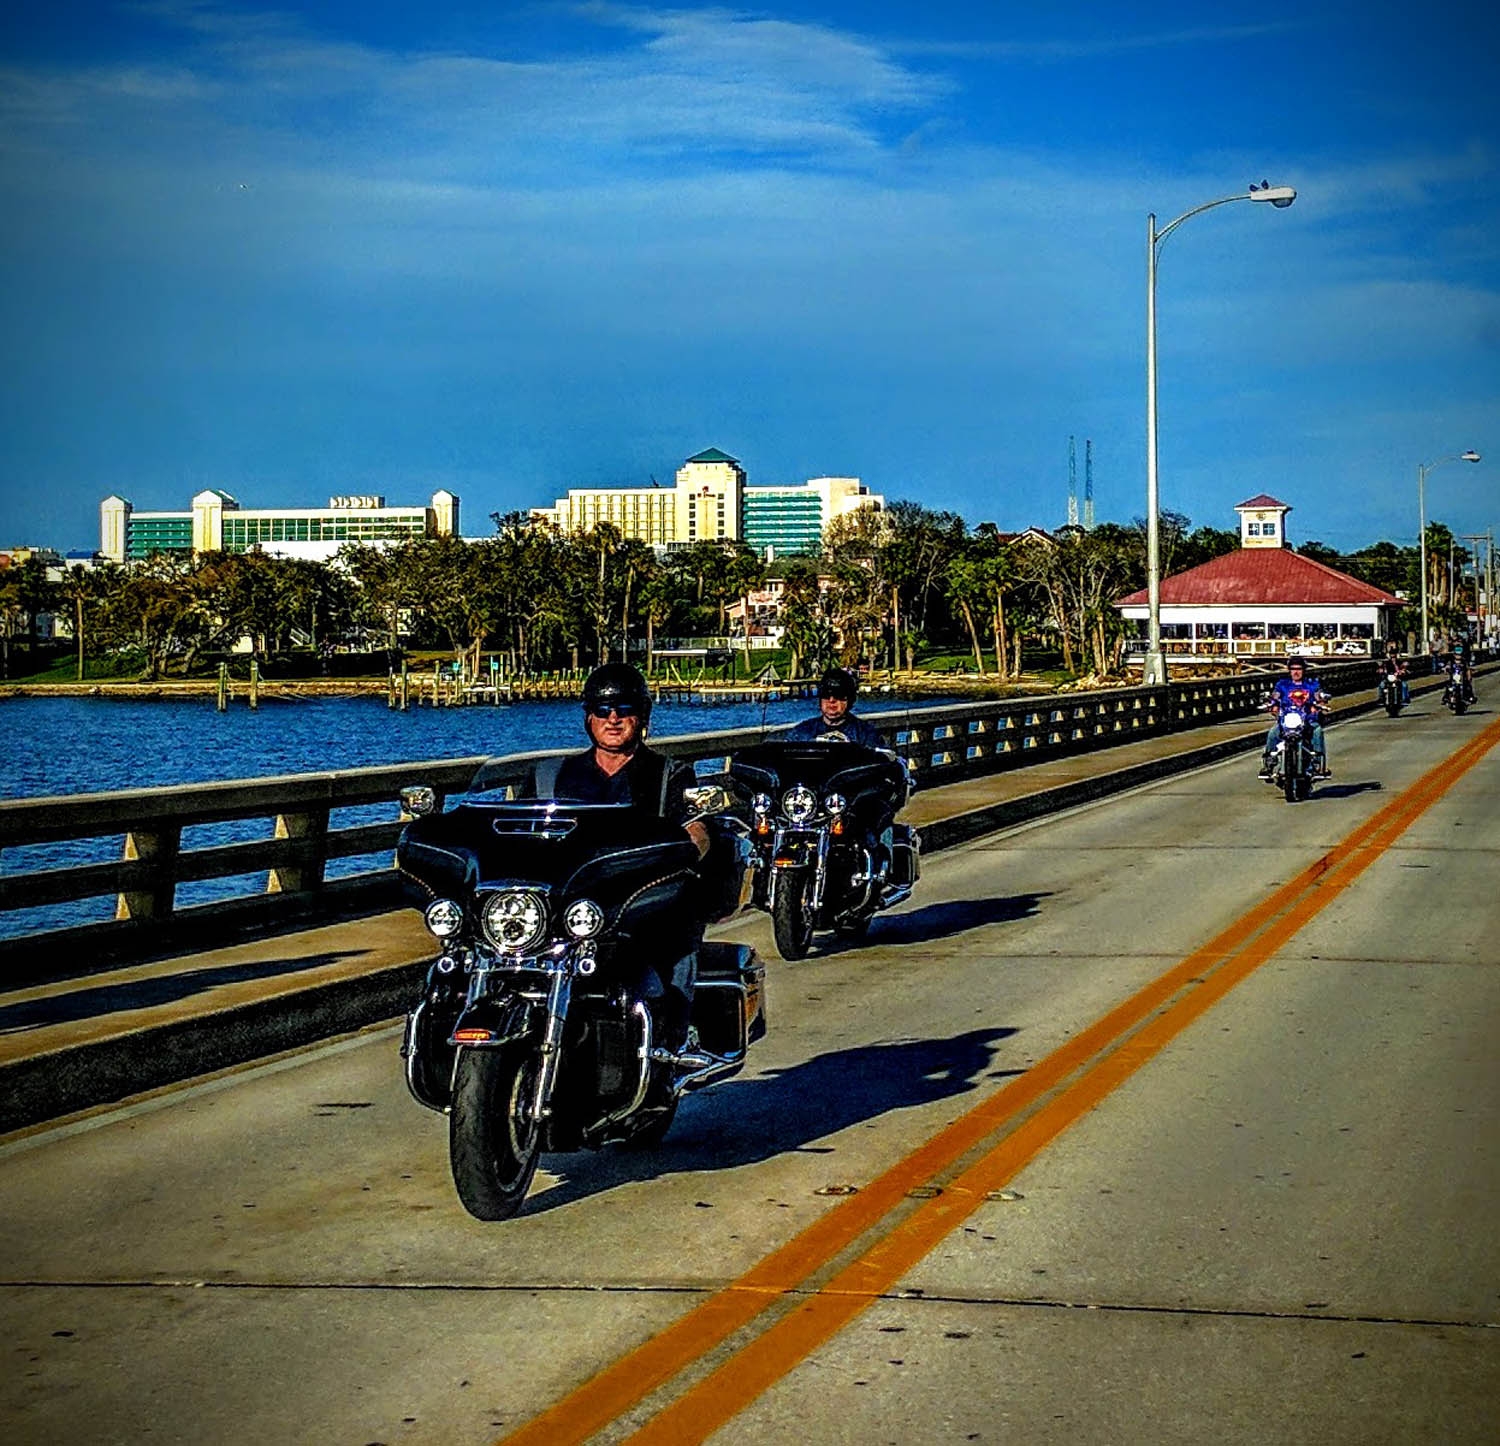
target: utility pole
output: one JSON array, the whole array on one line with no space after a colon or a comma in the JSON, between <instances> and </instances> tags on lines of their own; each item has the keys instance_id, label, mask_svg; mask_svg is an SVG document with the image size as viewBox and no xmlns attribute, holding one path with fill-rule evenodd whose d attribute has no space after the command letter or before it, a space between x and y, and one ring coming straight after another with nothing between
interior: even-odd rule
<instances>
[{"instance_id":1,"label":"utility pole","mask_svg":"<svg viewBox=\"0 0 1500 1446\"><path fill-rule=\"evenodd\" d=\"M1488 554L1485 578L1485 589L1482 602L1479 594L1481 578L1479 566L1478 543L1488 542L1488 534L1471 534L1462 536L1461 540L1474 544L1471 554L1473 564L1475 592L1475 609L1478 620L1477 624L1481 645L1487 633L1487 620L1490 610L1489 573L1490 569Z\"/></svg>"},{"instance_id":2,"label":"utility pole","mask_svg":"<svg viewBox=\"0 0 1500 1446\"><path fill-rule=\"evenodd\" d=\"M1092 472L1092 442L1086 438L1085 485L1083 516L1083 526L1086 531L1092 531L1095 526L1095 517Z\"/></svg>"}]
</instances>

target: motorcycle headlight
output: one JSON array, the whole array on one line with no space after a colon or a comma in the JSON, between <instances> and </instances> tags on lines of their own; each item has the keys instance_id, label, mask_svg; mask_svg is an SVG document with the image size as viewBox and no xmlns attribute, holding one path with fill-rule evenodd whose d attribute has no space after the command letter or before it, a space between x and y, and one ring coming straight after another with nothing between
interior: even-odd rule
<instances>
[{"instance_id":1,"label":"motorcycle headlight","mask_svg":"<svg viewBox=\"0 0 1500 1446\"><path fill-rule=\"evenodd\" d=\"M508 890L492 894L483 905L481 917L484 932L488 940L501 952L521 954L533 949L547 937L547 918L545 902L541 895L529 891Z\"/></svg>"},{"instance_id":2,"label":"motorcycle headlight","mask_svg":"<svg viewBox=\"0 0 1500 1446\"><path fill-rule=\"evenodd\" d=\"M846 800L843 795L835 792L827 796L824 800L824 808L833 815L841 814L847 807Z\"/></svg>"},{"instance_id":3,"label":"motorcycle headlight","mask_svg":"<svg viewBox=\"0 0 1500 1446\"><path fill-rule=\"evenodd\" d=\"M441 939L451 938L460 932L464 917L462 906L456 901L449 899L437 899L428 906L424 915L425 925L434 936Z\"/></svg>"},{"instance_id":4,"label":"motorcycle headlight","mask_svg":"<svg viewBox=\"0 0 1500 1446\"><path fill-rule=\"evenodd\" d=\"M1299 731L1304 726L1304 716L1298 711L1289 709L1283 713L1281 721L1283 729L1289 732Z\"/></svg>"},{"instance_id":5,"label":"motorcycle headlight","mask_svg":"<svg viewBox=\"0 0 1500 1446\"><path fill-rule=\"evenodd\" d=\"M809 787L799 784L787 790L782 799L782 807L789 820L794 824L803 824L812 818L817 809L817 799L815 794Z\"/></svg>"},{"instance_id":6,"label":"motorcycle headlight","mask_svg":"<svg viewBox=\"0 0 1500 1446\"><path fill-rule=\"evenodd\" d=\"M600 932L604 923L604 912L598 904L588 899L578 899L570 905L564 914L564 926L568 934L575 939L588 939Z\"/></svg>"}]
</instances>

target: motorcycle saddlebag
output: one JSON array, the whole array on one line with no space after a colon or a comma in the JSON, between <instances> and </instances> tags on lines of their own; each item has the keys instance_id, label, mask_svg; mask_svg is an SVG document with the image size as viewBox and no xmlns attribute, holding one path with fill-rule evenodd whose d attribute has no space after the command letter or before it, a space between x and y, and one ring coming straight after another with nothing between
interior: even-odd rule
<instances>
[{"instance_id":1,"label":"motorcycle saddlebag","mask_svg":"<svg viewBox=\"0 0 1500 1446\"><path fill-rule=\"evenodd\" d=\"M700 949L698 973L693 1001L692 1019L702 1046L709 1052L729 1059L743 1054L749 1045L765 1035L764 966L752 948L718 941L705 941Z\"/></svg>"},{"instance_id":2,"label":"motorcycle saddlebag","mask_svg":"<svg viewBox=\"0 0 1500 1446\"><path fill-rule=\"evenodd\" d=\"M891 883L900 886L913 886L920 877L920 836L914 828L909 825L898 823L893 825L891 853Z\"/></svg>"}]
</instances>

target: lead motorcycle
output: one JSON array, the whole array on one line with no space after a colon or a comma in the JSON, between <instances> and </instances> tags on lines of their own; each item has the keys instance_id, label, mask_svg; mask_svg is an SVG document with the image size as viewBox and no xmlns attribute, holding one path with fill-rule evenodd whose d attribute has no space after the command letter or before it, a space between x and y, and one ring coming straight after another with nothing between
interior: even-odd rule
<instances>
[{"instance_id":1,"label":"lead motorcycle","mask_svg":"<svg viewBox=\"0 0 1500 1446\"><path fill-rule=\"evenodd\" d=\"M426 898L424 920L438 947L420 999L407 1017L402 1050L408 1087L419 1104L448 1115L451 1170L458 1197L472 1216L505 1220L521 1209L541 1154L618 1143L651 1147L664 1139L682 1095L740 1071L750 1046L765 1034L764 967L749 947L701 942L687 1043L674 1051L659 1044L646 965L669 966L695 946L705 920L730 916L748 896L749 851L726 789L716 784L690 789L688 798L709 829L713 846L702 862L683 828L624 805L584 804L557 795L561 754L527 760L492 759L480 768L467 793L445 809L430 787L403 788L402 806L411 817L398 842L397 866Z\"/></svg>"},{"instance_id":2,"label":"lead motorcycle","mask_svg":"<svg viewBox=\"0 0 1500 1446\"><path fill-rule=\"evenodd\" d=\"M911 794L911 780L904 763L891 753L841 740L799 743L771 741L742 751L731 758L730 777L751 796L751 835L755 868L753 904L771 915L777 950L789 962L807 956L816 930L833 930L850 939L862 939L874 914L909 898L920 875L920 837L914 828L892 821Z\"/></svg>"},{"instance_id":3,"label":"lead motorcycle","mask_svg":"<svg viewBox=\"0 0 1500 1446\"><path fill-rule=\"evenodd\" d=\"M1317 775L1317 757L1312 745L1311 726L1327 695L1305 688L1293 688L1288 694L1283 707L1274 693L1266 700L1265 708L1276 715L1277 738L1273 751L1274 783L1283 793L1286 803L1304 801L1310 794Z\"/></svg>"}]
</instances>

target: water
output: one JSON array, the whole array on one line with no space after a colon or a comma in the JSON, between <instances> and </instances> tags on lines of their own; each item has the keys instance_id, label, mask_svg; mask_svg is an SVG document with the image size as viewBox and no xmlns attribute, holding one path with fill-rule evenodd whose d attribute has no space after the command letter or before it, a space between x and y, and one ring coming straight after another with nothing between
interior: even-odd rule
<instances>
[{"instance_id":1,"label":"water","mask_svg":"<svg viewBox=\"0 0 1500 1446\"><path fill-rule=\"evenodd\" d=\"M584 747L580 706L574 701L452 708L414 707L404 714L388 708L383 697L298 699L264 698L258 711L238 701L220 715L211 696L178 700L126 700L70 697L13 699L0 702L0 798L39 797L321 771L540 749ZM796 698L764 703L691 704L662 702L653 710L652 731L657 737L788 723L810 715L816 704ZM6 849L0 856L0 875L121 858L123 836ZM0 937L113 918L113 895L51 908L0 913ZM259 819L184 829L183 849L270 837L271 820ZM177 901L185 906L263 891L266 877L262 874L182 884ZM331 826L341 827L395 817L392 805L334 811ZM388 855L331 861L328 876L341 877L390 863ZM894 705L875 700L868 711L885 711Z\"/></svg>"}]
</instances>

